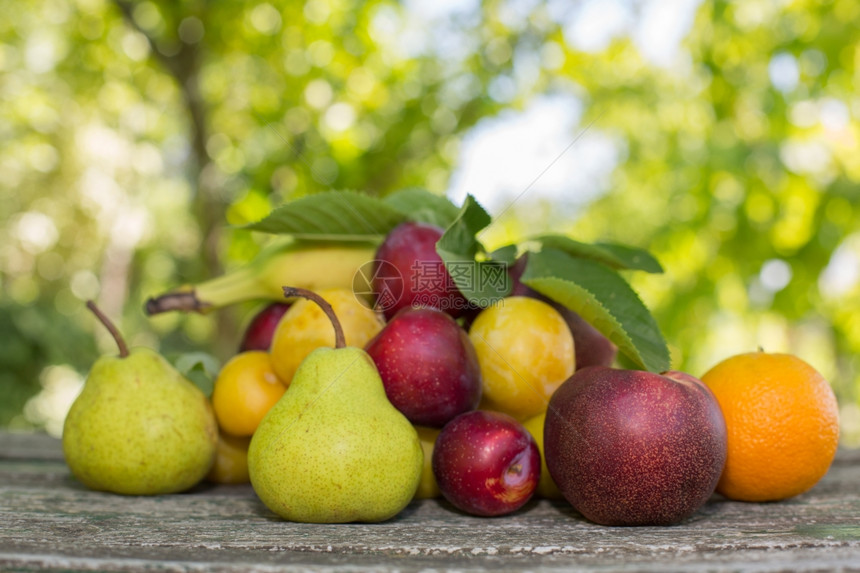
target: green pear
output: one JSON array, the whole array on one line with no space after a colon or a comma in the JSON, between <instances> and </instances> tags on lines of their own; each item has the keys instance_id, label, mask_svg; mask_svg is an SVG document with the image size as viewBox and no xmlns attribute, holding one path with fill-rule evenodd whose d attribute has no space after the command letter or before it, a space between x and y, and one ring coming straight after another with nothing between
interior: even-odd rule
<instances>
[{"instance_id":1,"label":"green pear","mask_svg":"<svg viewBox=\"0 0 860 573\"><path fill-rule=\"evenodd\" d=\"M94 363L81 393L74 402L64 423L63 448L66 461L73 475L86 486L92 489L130 495L149 495L179 492L190 488L203 479L214 461L217 441L217 427L212 409L205 395L156 352L147 348L128 349L118 332L103 314L89 301L88 305L115 337L120 349L120 356L103 356Z\"/></svg>"},{"instance_id":2,"label":"green pear","mask_svg":"<svg viewBox=\"0 0 860 573\"><path fill-rule=\"evenodd\" d=\"M360 348L345 347L342 332L331 308L323 299L308 291L284 288L287 296L303 296L320 304L332 320L337 336L336 348L317 348L301 363L287 391L263 419L253 436L248 453L249 472L252 486L265 505L275 513L288 520L313 523L374 522L386 520L400 512L412 499L420 480L423 463L423 452L415 428L388 400L379 374L370 356Z\"/></svg>"}]
</instances>

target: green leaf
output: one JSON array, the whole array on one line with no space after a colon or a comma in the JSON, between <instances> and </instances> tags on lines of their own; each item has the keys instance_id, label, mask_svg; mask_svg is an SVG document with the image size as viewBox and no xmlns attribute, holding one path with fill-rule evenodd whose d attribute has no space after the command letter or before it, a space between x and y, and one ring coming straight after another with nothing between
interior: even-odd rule
<instances>
[{"instance_id":1,"label":"green leaf","mask_svg":"<svg viewBox=\"0 0 860 573\"><path fill-rule=\"evenodd\" d=\"M485 249L476 238L477 233L490 224L492 218L472 197L468 195L456 218L448 227L437 243L436 249L458 289L471 302L482 307L509 294L511 287L507 272L507 264L490 260L477 262L476 256Z\"/></svg>"},{"instance_id":2,"label":"green leaf","mask_svg":"<svg viewBox=\"0 0 860 573\"><path fill-rule=\"evenodd\" d=\"M662 273L663 269L658 260L645 250L618 244L606 243L587 244L579 242L562 235L549 234L536 237L532 240L540 242L544 248L556 249L576 257L597 261L615 269L640 270L651 273Z\"/></svg>"},{"instance_id":3,"label":"green leaf","mask_svg":"<svg viewBox=\"0 0 860 573\"><path fill-rule=\"evenodd\" d=\"M518 249L517 246L512 244L499 248L488 254L488 256L491 260L511 266L516 262Z\"/></svg>"},{"instance_id":4,"label":"green leaf","mask_svg":"<svg viewBox=\"0 0 860 573\"><path fill-rule=\"evenodd\" d=\"M491 223L491 217L472 196L468 194L454 221L449 225L437 244L437 253L441 248L447 252L461 255L465 258L474 258L477 253L483 250L482 245L476 239L476 234Z\"/></svg>"},{"instance_id":5,"label":"green leaf","mask_svg":"<svg viewBox=\"0 0 860 573\"><path fill-rule=\"evenodd\" d=\"M252 230L278 234L288 234L298 239L345 241L364 241L381 239L396 226L408 219L406 215L383 200L353 191L330 191L307 196L287 203L275 209L265 218L260 221L243 227Z\"/></svg>"},{"instance_id":6,"label":"green leaf","mask_svg":"<svg viewBox=\"0 0 860 573\"><path fill-rule=\"evenodd\" d=\"M419 188L408 188L389 195L384 198L385 202L407 216L410 220L434 225L444 228L448 227L457 217L460 209L447 198Z\"/></svg>"},{"instance_id":7,"label":"green leaf","mask_svg":"<svg viewBox=\"0 0 860 573\"><path fill-rule=\"evenodd\" d=\"M198 387L206 396L210 396L214 386L214 382L220 370L220 365L218 359L211 355L204 352L192 352L179 355L174 361L174 365L176 369Z\"/></svg>"},{"instance_id":8,"label":"green leaf","mask_svg":"<svg viewBox=\"0 0 860 573\"><path fill-rule=\"evenodd\" d=\"M623 353L640 367L653 372L662 372L670 369L670 359L667 346L653 317L632 288L616 271L601 263L586 259L577 258L559 250L545 249L539 252L529 254L528 263L522 278L523 283L576 312L616 344Z\"/></svg>"}]
</instances>

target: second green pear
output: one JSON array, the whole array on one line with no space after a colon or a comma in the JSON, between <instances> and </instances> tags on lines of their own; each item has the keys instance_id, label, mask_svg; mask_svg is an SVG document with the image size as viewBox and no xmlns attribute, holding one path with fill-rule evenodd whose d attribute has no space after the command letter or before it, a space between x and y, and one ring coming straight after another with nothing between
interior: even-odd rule
<instances>
[{"instance_id":1,"label":"second green pear","mask_svg":"<svg viewBox=\"0 0 860 573\"><path fill-rule=\"evenodd\" d=\"M66 461L73 475L88 488L129 495L153 495L179 492L189 489L204 478L216 457L217 426L212 408L203 393L154 350L143 348L128 349L116 328L91 301L88 306L114 336L120 349L120 356L104 356L95 361L82 391L73 404L65 420L62 443Z\"/></svg>"},{"instance_id":2,"label":"second green pear","mask_svg":"<svg viewBox=\"0 0 860 573\"><path fill-rule=\"evenodd\" d=\"M265 417L252 438L248 458L250 478L255 491L268 508L288 520L313 523L374 522L386 520L400 512L412 499L420 480L423 463L423 453L416 431L410 423L387 399L382 381L371 358L360 348L317 348L300 364L289 389Z\"/></svg>"}]
</instances>

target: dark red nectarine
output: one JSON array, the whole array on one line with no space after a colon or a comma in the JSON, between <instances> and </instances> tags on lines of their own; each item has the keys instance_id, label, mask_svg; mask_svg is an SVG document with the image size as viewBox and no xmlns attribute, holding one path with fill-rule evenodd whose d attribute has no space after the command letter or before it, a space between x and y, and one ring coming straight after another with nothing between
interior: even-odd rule
<instances>
[{"instance_id":1,"label":"dark red nectarine","mask_svg":"<svg viewBox=\"0 0 860 573\"><path fill-rule=\"evenodd\" d=\"M687 374L672 371L662 374L591 366L577 372L558 388L550 401L544 429L544 451L549 472L565 498L587 519L603 525L666 525L676 523L690 516L705 503L714 490L726 459L726 428L722 413L713 394L701 381Z\"/></svg>"}]
</instances>

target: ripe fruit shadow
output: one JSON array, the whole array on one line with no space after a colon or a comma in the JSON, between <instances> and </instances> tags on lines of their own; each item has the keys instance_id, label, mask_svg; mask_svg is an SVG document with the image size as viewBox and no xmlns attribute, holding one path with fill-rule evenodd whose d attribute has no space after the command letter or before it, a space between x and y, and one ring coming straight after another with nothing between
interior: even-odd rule
<instances>
[{"instance_id":1,"label":"ripe fruit shadow","mask_svg":"<svg viewBox=\"0 0 860 573\"><path fill-rule=\"evenodd\" d=\"M434 501L447 511L466 517L470 517L484 519L491 519L504 518L514 516L521 516L526 515L536 509L541 500L538 498L533 497L521 507L513 512L495 516L477 516L461 510L443 498L439 498Z\"/></svg>"},{"instance_id":2,"label":"ripe fruit shadow","mask_svg":"<svg viewBox=\"0 0 860 573\"><path fill-rule=\"evenodd\" d=\"M390 524L411 519L422 504L427 502L424 500L413 500L406 507L393 517L387 520L379 522L360 522L336 523L324 524L333 526L342 525L354 525L359 524L365 526L371 526L385 524ZM285 522L285 520L267 508L260 499L255 496L252 511L255 516L259 517L271 522ZM246 483L238 487L250 487ZM220 488L224 486L216 486Z\"/></svg>"}]
</instances>

